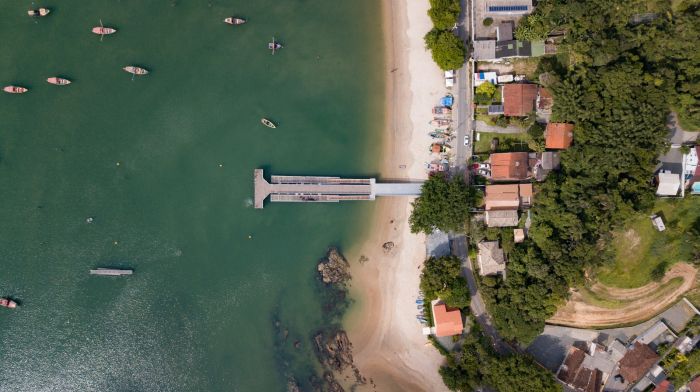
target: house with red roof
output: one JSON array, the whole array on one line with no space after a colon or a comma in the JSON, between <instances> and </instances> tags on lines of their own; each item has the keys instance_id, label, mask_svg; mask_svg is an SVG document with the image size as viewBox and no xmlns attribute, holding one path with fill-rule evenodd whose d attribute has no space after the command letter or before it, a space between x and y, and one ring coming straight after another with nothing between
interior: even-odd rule
<instances>
[{"instance_id":1,"label":"house with red roof","mask_svg":"<svg viewBox=\"0 0 700 392\"><path fill-rule=\"evenodd\" d=\"M438 304L434 303L432 307L432 311L435 328L435 336L440 337L458 335L462 334L464 327L461 313L459 309L450 309L443 303Z\"/></svg>"},{"instance_id":2,"label":"house with red roof","mask_svg":"<svg viewBox=\"0 0 700 392\"><path fill-rule=\"evenodd\" d=\"M545 130L545 147L548 149L566 149L570 147L573 141L573 133L574 125L566 123L548 123Z\"/></svg>"},{"instance_id":3,"label":"house with red roof","mask_svg":"<svg viewBox=\"0 0 700 392\"><path fill-rule=\"evenodd\" d=\"M535 111L538 94L538 87L536 84L516 83L505 84L503 88L502 95L505 116L514 116L519 117L526 116L532 112Z\"/></svg>"}]
</instances>

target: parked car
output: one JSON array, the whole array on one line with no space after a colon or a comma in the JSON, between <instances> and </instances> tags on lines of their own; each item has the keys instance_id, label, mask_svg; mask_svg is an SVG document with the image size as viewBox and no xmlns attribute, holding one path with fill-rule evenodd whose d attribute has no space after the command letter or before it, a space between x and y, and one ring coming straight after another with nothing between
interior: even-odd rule
<instances>
[{"instance_id":1,"label":"parked car","mask_svg":"<svg viewBox=\"0 0 700 392\"><path fill-rule=\"evenodd\" d=\"M467 146L469 145L469 136L465 135L464 138L464 145Z\"/></svg>"},{"instance_id":2,"label":"parked car","mask_svg":"<svg viewBox=\"0 0 700 392\"><path fill-rule=\"evenodd\" d=\"M479 164L478 165L478 169L485 169L490 171L490 164L488 163L481 163Z\"/></svg>"},{"instance_id":3,"label":"parked car","mask_svg":"<svg viewBox=\"0 0 700 392\"><path fill-rule=\"evenodd\" d=\"M470 164L470 169L474 170L475 171L479 169L480 164L479 163L475 163L471 165Z\"/></svg>"},{"instance_id":4,"label":"parked car","mask_svg":"<svg viewBox=\"0 0 700 392\"><path fill-rule=\"evenodd\" d=\"M490 175L490 170L484 169L479 169L478 172L478 174L485 177L489 177Z\"/></svg>"}]
</instances>

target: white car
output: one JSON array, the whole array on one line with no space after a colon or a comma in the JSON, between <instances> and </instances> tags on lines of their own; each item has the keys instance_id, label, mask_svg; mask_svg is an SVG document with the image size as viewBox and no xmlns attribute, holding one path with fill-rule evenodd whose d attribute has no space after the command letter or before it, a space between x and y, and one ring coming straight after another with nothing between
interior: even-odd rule
<instances>
[{"instance_id":1,"label":"white car","mask_svg":"<svg viewBox=\"0 0 700 392\"><path fill-rule=\"evenodd\" d=\"M464 136L464 146L468 146L469 144L469 136Z\"/></svg>"},{"instance_id":2,"label":"white car","mask_svg":"<svg viewBox=\"0 0 700 392\"><path fill-rule=\"evenodd\" d=\"M489 170L489 172L491 167L489 163L480 163L478 167L478 169L483 169L488 170Z\"/></svg>"}]
</instances>

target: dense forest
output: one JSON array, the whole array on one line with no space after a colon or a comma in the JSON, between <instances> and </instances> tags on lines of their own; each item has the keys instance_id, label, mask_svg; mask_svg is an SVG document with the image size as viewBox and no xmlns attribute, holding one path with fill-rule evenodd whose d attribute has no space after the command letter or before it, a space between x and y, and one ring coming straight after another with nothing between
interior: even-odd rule
<instances>
[{"instance_id":1,"label":"dense forest","mask_svg":"<svg viewBox=\"0 0 700 392\"><path fill-rule=\"evenodd\" d=\"M458 351L449 353L445 350L440 350L447 358L447 363L439 370L445 384L450 390L461 391L468 391L477 390L483 386L487 386L491 389L501 392L514 392L529 391L548 392L561 391L561 388L549 371L539 366L528 355L512 354L504 357L497 354L493 349L488 339L480 330L478 324L472 322L473 326L468 334L464 336Z\"/></svg>"},{"instance_id":2,"label":"dense forest","mask_svg":"<svg viewBox=\"0 0 700 392\"><path fill-rule=\"evenodd\" d=\"M665 122L670 110L676 111L687 122L700 122L700 53L695 46L700 38L700 3L687 1L595 0L541 0L534 16L527 19L519 34L536 35L542 31L560 30L567 34L556 58L541 61L542 71L550 73L555 101L553 120L575 123L575 145L562 154L562 171L555 175L550 175L537 194L528 241L512 250L509 258L507 281L482 286L495 323L504 337L526 343L533 339L567 296L570 287L582 283L585 268L607 261L610 256L605 250L612 229L636 212L650 209L654 201L652 178L657 156L667 147Z\"/></svg>"}]
</instances>

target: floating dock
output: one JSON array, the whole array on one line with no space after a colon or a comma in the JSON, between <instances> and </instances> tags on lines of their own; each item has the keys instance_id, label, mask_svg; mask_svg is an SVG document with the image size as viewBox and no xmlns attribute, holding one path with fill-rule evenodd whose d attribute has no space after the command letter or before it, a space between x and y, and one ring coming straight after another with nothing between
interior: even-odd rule
<instances>
[{"instance_id":1,"label":"floating dock","mask_svg":"<svg viewBox=\"0 0 700 392\"><path fill-rule=\"evenodd\" d=\"M129 275L133 274L133 270L129 269L116 269L102 268L98 268L96 269L90 270L90 275L95 275L114 276Z\"/></svg>"},{"instance_id":2,"label":"floating dock","mask_svg":"<svg viewBox=\"0 0 700 392\"><path fill-rule=\"evenodd\" d=\"M375 178L363 179L317 176L286 176L272 175L270 183L264 178L262 169L254 169L254 205L256 209L261 209L265 200L269 195L272 202L335 202L351 200L374 200L376 196L419 196L422 182L391 183L383 183L377 184Z\"/></svg>"}]
</instances>

